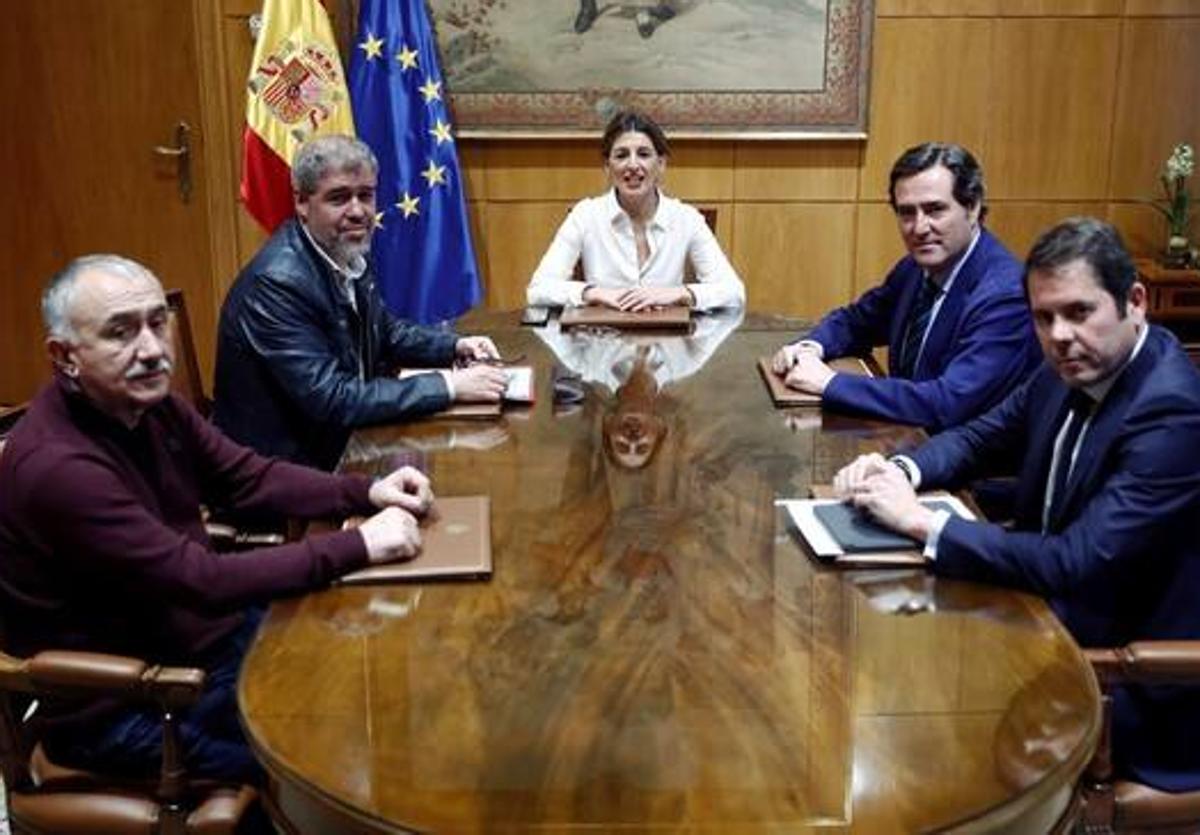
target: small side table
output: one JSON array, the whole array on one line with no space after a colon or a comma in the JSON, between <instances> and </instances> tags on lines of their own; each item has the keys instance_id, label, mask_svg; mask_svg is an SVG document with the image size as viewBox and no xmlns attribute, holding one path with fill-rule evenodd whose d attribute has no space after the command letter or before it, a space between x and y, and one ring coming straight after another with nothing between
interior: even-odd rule
<instances>
[{"instance_id":1,"label":"small side table","mask_svg":"<svg viewBox=\"0 0 1200 835\"><path fill-rule=\"evenodd\" d=\"M1140 280L1146 285L1148 293L1148 314L1151 321L1162 325L1175 333L1194 362L1200 365L1200 269L1168 269L1151 259L1134 259Z\"/></svg>"}]
</instances>

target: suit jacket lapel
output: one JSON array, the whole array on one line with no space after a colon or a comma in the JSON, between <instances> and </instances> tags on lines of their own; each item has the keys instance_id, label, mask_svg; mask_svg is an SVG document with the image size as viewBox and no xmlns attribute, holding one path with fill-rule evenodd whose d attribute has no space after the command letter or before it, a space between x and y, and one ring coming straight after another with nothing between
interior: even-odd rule
<instances>
[{"instance_id":1,"label":"suit jacket lapel","mask_svg":"<svg viewBox=\"0 0 1200 835\"><path fill-rule=\"evenodd\" d=\"M1138 386L1156 363L1161 352L1159 343L1152 332L1147 335L1146 342L1132 364L1122 371L1102 402L1094 410L1091 424L1083 437L1075 467L1052 525L1056 530L1060 519L1074 519L1084 498L1093 494L1095 483L1107 475L1103 465L1113 441L1119 433Z\"/></svg>"}]
</instances>

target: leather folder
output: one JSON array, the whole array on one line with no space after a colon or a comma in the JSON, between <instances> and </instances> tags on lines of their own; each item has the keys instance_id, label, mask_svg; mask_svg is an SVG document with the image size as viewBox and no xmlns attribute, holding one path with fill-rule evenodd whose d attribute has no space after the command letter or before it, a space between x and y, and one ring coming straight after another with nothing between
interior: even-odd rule
<instances>
[{"instance_id":1,"label":"leather folder","mask_svg":"<svg viewBox=\"0 0 1200 835\"><path fill-rule=\"evenodd\" d=\"M844 502L814 506L812 513L846 554L853 554L922 548L922 544L911 538L884 527L863 512ZM920 504L932 510L944 510L954 514L956 510L948 502L922 499Z\"/></svg>"},{"instance_id":2,"label":"leather folder","mask_svg":"<svg viewBox=\"0 0 1200 835\"><path fill-rule=\"evenodd\" d=\"M565 307L559 318L560 328L568 328L582 326L601 326L632 330L677 331L688 331L691 323L691 309L684 306L674 306L657 309L634 312L621 311L603 306Z\"/></svg>"},{"instance_id":3,"label":"leather folder","mask_svg":"<svg viewBox=\"0 0 1200 835\"><path fill-rule=\"evenodd\" d=\"M854 541L848 544L841 541L837 531L831 531L818 512L823 507L840 507L846 510L834 512L854 514L853 510L836 502L836 497L831 485L812 485L812 500L784 500L792 533L800 539L814 558L823 564L849 569L872 568L902 568L923 567L927 565L921 544L878 527L866 520L853 520L870 529L871 541L860 542L862 549L856 549ZM957 498L943 490L920 495L921 502L936 509L943 508L966 519L976 518L971 510ZM806 508L805 512L799 512L799 506Z\"/></svg>"},{"instance_id":4,"label":"leather folder","mask_svg":"<svg viewBox=\"0 0 1200 835\"><path fill-rule=\"evenodd\" d=\"M802 392L787 387L782 376L776 375L771 366L771 357L760 357L757 363L758 368L775 406L780 407L811 406L820 404L821 396ZM873 376L863 359L856 357L843 357L832 360L829 364L835 372L865 376Z\"/></svg>"},{"instance_id":5,"label":"leather folder","mask_svg":"<svg viewBox=\"0 0 1200 835\"><path fill-rule=\"evenodd\" d=\"M351 585L444 580L477 580L490 578L492 571L490 520L490 498L486 496L438 498L426 519L421 522L422 552L412 560L375 565L344 575L338 582ZM362 519L347 520L346 527L361 525Z\"/></svg>"}]
</instances>

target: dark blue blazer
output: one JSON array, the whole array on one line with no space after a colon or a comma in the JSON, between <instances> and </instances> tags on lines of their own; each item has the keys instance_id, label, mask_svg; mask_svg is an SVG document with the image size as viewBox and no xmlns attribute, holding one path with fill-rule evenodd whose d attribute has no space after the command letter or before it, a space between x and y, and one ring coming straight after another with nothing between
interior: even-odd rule
<instances>
[{"instance_id":1,"label":"dark blue blazer","mask_svg":"<svg viewBox=\"0 0 1200 835\"><path fill-rule=\"evenodd\" d=\"M1081 646L1117 646L1141 639L1200 639L1200 376L1171 334L1152 326L1140 353L1122 372L1098 408L1084 437L1064 500L1044 535L1040 530L1044 492L1055 437L1066 415L1068 390L1048 364L997 407L965 425L933 438L914 453L924 487L958 486L1007 460L1020 460L1014 529L952 518L942 531L933 570L942 575L1008 584L1044 595ZM1130 688L1116 694L1114 750L1120 766L1138 779L1167 790L1200 789L1200 688Z\"/></svg>"},{"instance_id":2,"label":"dark blue blazer","mask_svg":"<svg viewBox=\"0 0 1200 835\"><path fill-rule=\"evenodd\" d=\"M911 379L894 376L876 379L840 374L831 381L823 395L823 404L939 431L962 423L998 402L1041 361L1023 290L1021 265L994 235L984 229L971 255L963 265L940 308ZM821 343L826 358L865 354L877 346L887 345L892 359L898 358L905 331L924 273L909 255L895 265L882 285L867 292L854 303L829 313L806 338Z\"/></svg>"}]
</instances>

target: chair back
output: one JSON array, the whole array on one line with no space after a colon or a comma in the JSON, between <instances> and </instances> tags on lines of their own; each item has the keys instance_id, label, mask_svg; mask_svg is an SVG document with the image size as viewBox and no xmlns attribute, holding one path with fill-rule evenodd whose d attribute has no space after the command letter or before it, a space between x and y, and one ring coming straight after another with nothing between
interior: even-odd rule
<instances>
[{"instance_id":1,"label":"chair back","mask_svg":"<svg viewBox=\"0 0 1200 835\"><path fill-rule=\"evenodd\" d=\"M28 404L24 403L16 406L6 406L0 407L0 454L2 454L9 435L19 420L26 412Z\"/></svg>"},{"instance_id":2,"label":"chair back","mask_svg":"<svg viewBox=\"0 0 1200 835\"><path fill-rule=\"evenodd\" d=\"M177 716L198 699L206 679L201 669L163 667L132 658L100 654L50 650L24 660L0 652L0 758L11 825L15 833L102 832L112 835L183 835L197 833L233 835L259 796L251 786L226 785L209 781L189 781L183 767ZM142 779L64 767L51 761L38 741L41 725L35 715L26 722L25 710L32 701L55 695L105 697L158 707L163 725L163 753L159 776Z\"/></svg>"},{"instance_id":3,"label":"chair back","mask_svg":"<svg viewBox=\"0 0 1200 835\"><path fill-rule=\"evenodd\" d=\"M5 786L11 791L21 791L32 785L29 768L31 747L20 722L25 707L24 700L20 700L2 683L19 673L16 660L0 652L0 770Z\"/></svg>"},{"instance_id":4,"label":"chair back","mask_svg":"<svg viewBox=\"0 0 1200 835\"><path fill-rule=\"evenodd\" d=\"M190 318L188 313L183 291L178 289L173 289L166 292L167 305L171 316L176 365L172 378L172 390L189 401L198 412L207 419L211 415L212 404L204 389Z\"/></svg>"},{"instance_id":5,"label":"chair back","mask_svg":"<svg viewBox=\"0 0 1200 835\"><path fill-rule=\"evenodd\" d=\"M1077 831L1087 833L1155 832L1167 835L1200 832L1200 791L1169 792L1119 777L1114 773L1112 743L1112 689L1125 685L1177 685L1194 687L1200 684L1200 640L1160 640L1136 642L1119 648L1085 649L1084 655L1092 666L1102 693L1102 729L1096 752L1080 779L1082 810Z\"/></svg>"}]
</instances>

